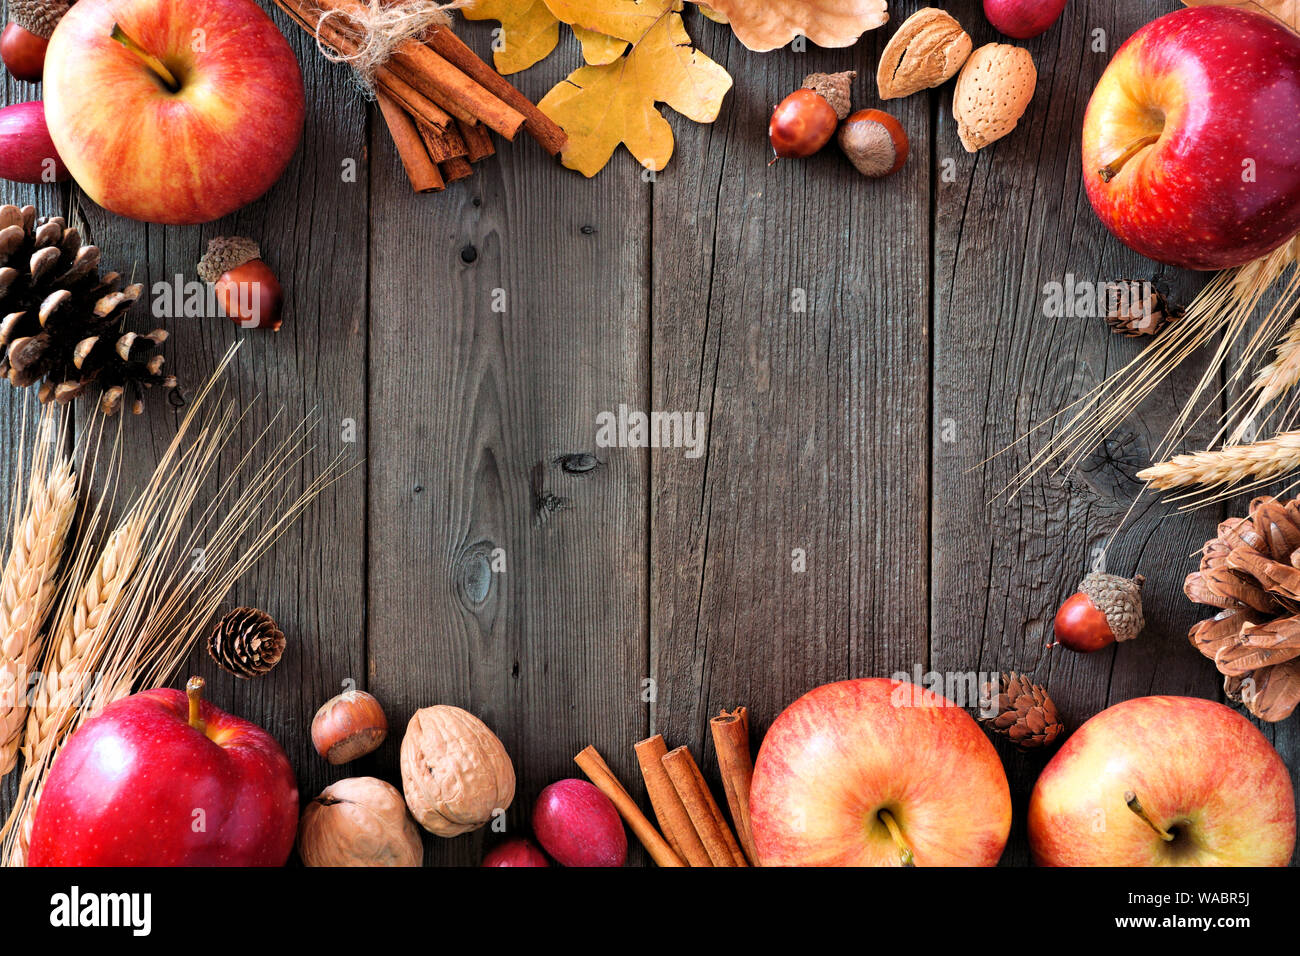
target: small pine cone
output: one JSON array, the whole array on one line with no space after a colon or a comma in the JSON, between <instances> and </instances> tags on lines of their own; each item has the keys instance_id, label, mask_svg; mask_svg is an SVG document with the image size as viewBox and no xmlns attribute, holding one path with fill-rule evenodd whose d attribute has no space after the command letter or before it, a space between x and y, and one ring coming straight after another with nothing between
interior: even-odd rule
<instances>
[{"instance_id":1,"label":"small pine cone","mask_svg":"<svg viewBox=\"0 0 1300 956\"><path fill-rule=\"evenodd\" d=\"M224 669L235 676L246 679L269 672L280 661L285 645L285 637L272 618L264 612L254 608L240 607L225 615L208 639L207 649L213 660Z\"/></svg>"},{"instance_id":2,"label":"small pine cone","mask_svg":"<svg viewBox=\"0 0 1300 956\"><path fill-rule=\"evenodd\" d=\"M1052 746L1064 729L1055 705L1044 688L1031 682L1025 676L1012 672L1001 676L1000 686L984 685L981 701L981 723L992 732L1005 737L1022 750L1030 750Z\"/></svg>"},{"instance_id":3,"label":"small pine cone","mask_svg":"<svg viewBox=\"0 0 1300 956\"><path fill-rule=\"evenodd\" d=\"M856 70L834 74L816 73L808 75L805 79L803 87L821 95L832 106L841 122L851 113L851 86L857 75Z\"/></svg>"},{"instance_id":4,"label":"small pine cone","mask_svg":"<svg viewBox=\"0 0 1300 956\"><path fill-rule=\"evenodd\" d=\"M1183 310L1171 306L1166 296L1152 281L1122 279L1106 283L1103 290L1103 303L1106 310L1106 319L1112 330L1119 334L1130 337L1154 336L1169 324L1182 317Z\"/></svg>"}]
</instances>

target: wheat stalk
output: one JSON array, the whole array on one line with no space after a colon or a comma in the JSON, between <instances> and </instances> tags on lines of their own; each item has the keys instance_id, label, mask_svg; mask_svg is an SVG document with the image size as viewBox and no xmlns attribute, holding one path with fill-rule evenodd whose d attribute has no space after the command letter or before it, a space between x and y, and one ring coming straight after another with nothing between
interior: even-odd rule
<instances>
[{"instance_id":1,"label":"wheat stalk","mask_svg":"<svg viewBox=\"0 0 1300 956\"><path fill-rule=\"evenodd\" d=\"M82 585L74 603L60 618L42 661L42 679L34 695L28 715L23 747L26 763L35 763L56 741L98 664L103 639L127 582L137 564L145 522L141 515L131 515L113 534L105 545L95 566Z\"/></svg>"},{"instance_id":2,"label":"wheat stalk","mask_svg":"<svg viewBox=\"0 0 1300 956\"><path fill-rule=\"evenodd\" d=\"M994 458L1051 429L1045 441L999 493L1010 492L1013 497L1043 471L1068 472L1133 413L1183 362L1200 349L1215 342L1214 352L1200 380L1156 449L1155 457L1167 456L1187 429L1216 406L1216 400L1243 379L1256 356L1262 354L1283 331L1293 310L1300 304L1300 275L1293 275L1279 299L1253 333L1249 331L1251 317L1266 295L1288 271L1300 266L1300 235L1270 254L1238 268L1220 273L1201 291L1180 320L1156 338L1142 353L1081 397L1030 430L1021 440L995 453ZM1216 441L1226 433L1229 410ZM1284 381L1278 376L1274 385L1279 388ZM1240 427L1234 439L1245 433Z\"/></svg>"},{"instance_id":3,"label":"wheat stalk","mask_svg":"<svg viewBox=\"0 0 1300 956\"><path fill-rule=\"evenodd\" d=\"M15 767L27 706L29 673L38 654L40 630L56 598L58 571L77 505L76 482L71 462L62 451L51 455L50 448L58 439L52 411L43 413L26 496L26 506L20 518L14 522L10 553L0 583L0 778ZM21 495L21 478L15 485L15 496Z\"/></svg>"},{"instance_id":4,"label":"wheat stalk","mask_svg":"<svg viewBox=\"0 0 1300 956\"><path fill-rule=\"evenodd\" d=\"M1161 491L1197 485L1210 487L1236 484L1247 479L1267 481L1300 468L1300 431L1289 431L1255 443L1230 446L1221 449L1182 454L1138 472L1137 477Z\"/></svg>"},{"instance_id":5,"label":"wheat stalk","mask_svg":"<svg viewBox=\"0 0 1300 956\"><path fill-rule=\"evenodd\" d=\"M154 687L169 682L238 580L326 487L342 475L339 456L297 494L290 489L306 458L315 450L309 439L315 420L310 417L277 443L267 441L279 415L256 438L234 468L210 491L209 481L244 417L219 395L216 409L207 410L209 396L235 352L233 348L191 405L167 451L129 511L142 523L134 569L118 592L117 603L95 638L94 693L83 692L69 709L60 735L24 769L17 798L0 834L0 857L8 866L23 863L37 801L62 742L109 703L142 687Z\"/></svg>"}]
</instances>

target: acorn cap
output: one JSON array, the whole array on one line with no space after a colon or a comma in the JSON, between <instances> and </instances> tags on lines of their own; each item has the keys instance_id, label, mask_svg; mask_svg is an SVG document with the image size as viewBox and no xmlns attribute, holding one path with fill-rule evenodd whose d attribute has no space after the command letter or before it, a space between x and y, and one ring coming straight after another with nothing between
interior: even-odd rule
<instances>
[{"instance_id":1,"label":"acorn cap","mask_svg":"<svg viewBox=\"0 0 1300 956\"><path fill-rule=\"evenodd\" d=\"M1117 641L1126 641L1137 637L1145 626L1141 598L1141 588L1146 578L1138 574L1134 579L1098 572L1087 574L1078 587L1106 617L1108 623Z\"/></svg>"},{"instance_id":2,"label":"acorn cap","mask_svg":"<svg viewBox=\"0 0 1300 956\"><path fill-rule=\"evenodd\" d=\"M198 263L197 270L199 277L209 283L215 283L225 273L250 261L261 258L259 245L254 240L243 237L216 237L210 241L207 251Z\"/></svg>"},{"instance_id":3,"label":"acorn cap","mask_svg":"<svg viewBox=\"0 0 1300 956\"><path fill-rule=\"evenodd\" d=\"M37 36L48 39L62 18L70 8L70 0L9 0L9 20Z\"/></svg>"},{"instance_id":4,"label":"acorn cap","mask_svg":"<svg viewBox=\"0 0 1300 956\"><path fill-rule=\"evenodd\" d=\"M841 122L851 113L851 84L858 74L855 70L835 74L817 73L808 75L804 81L803 88L811 90L822 96L832 106Z\"/></svg>"}]
</instances>

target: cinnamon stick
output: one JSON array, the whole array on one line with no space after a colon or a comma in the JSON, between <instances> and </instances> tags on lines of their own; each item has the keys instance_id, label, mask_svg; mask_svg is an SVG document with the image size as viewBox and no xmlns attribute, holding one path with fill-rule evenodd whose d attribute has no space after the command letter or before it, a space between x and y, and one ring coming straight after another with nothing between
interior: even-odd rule
<instances>
[{"instance_id":1,"label":"cinnamon stick","mask_svg":"<svg viewBox=\"0 0 1300 956\"><path fill-rule=\"evenodd\" d=\"M382 93L377 96L380 108L414 191L420 193L443 190L445 181L438 167L431 158L413 120L396 101Z\"/></svg>"},{"instance_id":2,"label":"cinnamon stick","mask_svg":"<svg viewBox=\"0 0 1300 956\"><path fill-rule=\"evenodd\" d=\"M679 855L690 867L712 867L713 863L668 775L661 760L668 751L662 735L656 735L636 744L635 750L651 804L665 837Z\"/></svg>"},{"instance_id":3,"label":"cinnamon stick","mask_svg":"<svg viewBox=\"0 0 1300 956\"><path fill-rule=\"evenodd\" d=\"M526 117L525 129L551 155L557 155L567 142L567 134L552 120L490 65L484 61L449 28L441 27L431 31L427 41L428 46L448 61Z\"/></svg>"},{"instance_id":4,"label":"cinnamon stick","mask_svg":"<svg viewBox=\"0 0 1300 956\"><path fill-rule=\"evenodd\" d=\"M481 125L481 124L470 126L458 126L459 133L467 148L466 158L472 163L478 162L495 154L495 148L489 132Z\"/></svg>"},{"instance_id":5,"label":"cinnamon stick","mask_svg":"<svg viewBox=\"0 0 1300 956\"><path fill-rule=\"evenodd\" d=\"M686 747L679 747L663 756L662 762L690 818L714 865L718 867L743 867L748 865L744 855L711 793L696 762Z\"/></svg>"},{"instance_id":6,"label":"cinnamon stick","mask_svg":"<svg viewBox=\"0 0 1300 956\"><path fill-rule=\"evenodd\" d=\"M435 103L416 90L387 68L381 68L376 73L376 85L399 103L422 124L441 130L447 129L454 121L452 116Z\"/></svg>"},{"instance_id":7,"label":"cinnamon stick","mask_svg":"<svg viewBox=\"0 0 1300 956\"><path fill-rule=\"evenodd\" d=\"M644 815L594 747L589 745L573 759L588 777L614 804L619 813L656 863L662 867L681 867L685 865L669 844Z\"/></svg>"},{"instance_id":8,"label":"cinnamon stick","mask_svg":"<svg viewBox=\"0 0 1300 956\"><path fill-rule=\"evenodd\" d=\"M731 712L723 712L711 719L710 724L726 798L738 841L751 865L758 866L758 860L750 823L750 790L754 773L749 741L748 709L742 706Z\"/></svg>"},{"instance_id":9,"label":"cinnamon stick","mask_svg":"<svg viewBox=\"0 0 1300 956\"><path fill-rule=\"evenodd\" d=\"M453 157L438 164L442 176L447 184L468 178L473 175L473 169L469 162L463 157Z\"/></svg>"},{"instance_id":10,"label":"cinnamon stick","mask_svg":"<svg viewBox=\"0 0 1300 956\"><path fill-rule=\"evenodd\" d=\"M416 124L431 158L439 164L456 157L467 157L469 150L454 124L442 131L421 123Z\"/></svg>"},{"instance_id":11,"label":"cinnamon stick","mask_svg":"<svg viewBox=\"0 0 1300 956\"><path fill-rule=\"evenodd\" d=\"M400 45L384 67L425 97L436 103L453 116L469 124L481 120L511 141L525 123L524 115L432 50L411 39ZM310 33L342 55L354 54L359 46L352 24L364 22L365 8L353 0L273 0ZM338 11L351 19L333 18L320 23L320 13Z\"/></svg>"}]
</instances>

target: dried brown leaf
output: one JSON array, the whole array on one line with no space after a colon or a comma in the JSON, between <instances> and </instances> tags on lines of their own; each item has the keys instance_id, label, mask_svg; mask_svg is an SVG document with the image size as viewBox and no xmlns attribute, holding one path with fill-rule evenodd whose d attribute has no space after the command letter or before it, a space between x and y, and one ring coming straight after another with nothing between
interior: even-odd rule
<instances>
[{"instance_id":1,"label":"dried brown leaf","mask_svg":"<svg viewBox=\"0 0 1300 956\"><path fill-rule=\"evenodd\" d=\"M785 0L776 4L770 0L707 0L711 10L726 18L737 37L749 50L765 52L785 46L798 36L804 36L821 47L842 47L854 45L863 33L881 26L888 20L887 3L883 0Z\"/></svg>"}]
</instances>

